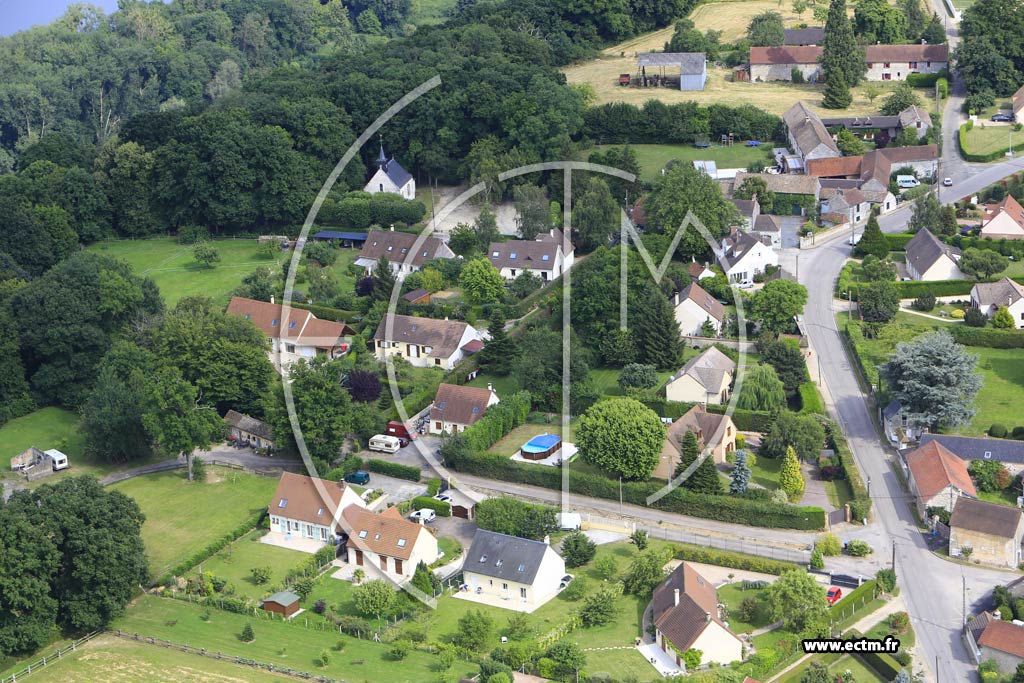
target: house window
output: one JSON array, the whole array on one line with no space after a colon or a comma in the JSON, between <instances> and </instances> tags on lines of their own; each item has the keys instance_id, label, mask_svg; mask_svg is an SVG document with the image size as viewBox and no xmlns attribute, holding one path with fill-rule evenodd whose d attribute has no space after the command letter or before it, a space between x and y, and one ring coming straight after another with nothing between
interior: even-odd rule
<instances>
[{"instance_id":1,"label":"house window","mask_svg":"<svg viewBox=\"0 0 1024 683\"><path fill-rule=\"evenodd\" d=\"M289 353L295 353L296 349L296 348L294 344L286 344L286 351Z\"/></svg>"},{"instance_id":2,"label":"house window","mask_svg":"<svg viewBox=\"0 0 1024 683\"><path fill-rule=\"evenodd\" d=\"M272 321L272 325L273 327L277 327L279 322L278 319L273 319Z\"/></svg>"},{"instance_id":3,"label":"house window","mask_svg":"<svg viewBox=\"0 0 1024 683\"><path fill-rule=\"evenodd\" d=\"M890 68L890 63L888 62L884 62L883 67L884 68Z\"/></svg>"},{"instance_id":4,"label":"house window","mask_svg":"<svg viewBox=\"0 0 1024 683\"><path fill-rule=\"evenodd\" d=\"M357 536L361 539L365 539L367 536L367 531L365 530L361 530Z\"/></svg>"},{"instance_id":5,"label":"house window","mask_svg":"<svg viewBox=\"0 0 1024 683\"><path fill-rule=\"evenodd\" d=\"M499 252L497 251L493 251L492 254L492 258L498 258L499 256Z\"/></svg>"},{"instance_id":6,"label":"house window","mask_svg":"<svg viewBox=\"0 0 1024 683\"><path fill-rule=\"evenodd\" d=\"M882 80L885 81L890 81L891 79L891 74L887 73L883 73L882 76Z\"/></svg>"},{"instance_id":7,"label":"house window","mask_svg":"<svg viewBox=\"0 0 1024 683\"><path fill-rule=\"evenodd\" d=\"M873 63L867 63L867 66L869 69L873 67Z\"/></svg>"},{"instance_id":8,"label":"house window","mask_svg":"<svg viewBox=\"0 0 1024 683\"><path fill-rule=\"evenodd\" d=\"M384 190L382 182L380 185L379 183L379 192L383 192Z\"/></svg>"},{"instance_id":9,"label":"house window","mask_svg":"<svg viewBox=\"0 0 1024 683\"><path fill-rule=\"evenodd\" d=\"M439 421L435 423L435 428L440 431L441 429L442 431L443 427L442 422Z\"/></svg>"},{"instance_id":10,"label":"house window","mask_svg":"<svg viewBox=\"0 0 1024 683\"><path fill-rule=\"evenodd\" d=\"M520 587L520 597L525 600L527 596L527 589L524 587Z\"/></svg>"},{"instance_id":11,"label":"house window","mask_svg":"<svg viewBox=\"0 0 1024 683\"><path fill-rule=\"evenodd\" d=\"M917 62L911 61L913 62L909 62L909 67L910 69L914 69L917 68Z\"/></svg>"},{"instance_id":12,"label":"house window","mask_svg":"<svg viewBox=\"0 0 1024 683\"><path fill-rule=\"evenodd\" d=\"M515 275L517 274L515 269L511 269L510 272L511 276L513 277L517 276Z\"/></svg>"},{"instance_id":13,"label":"house window","mask_svg":"<svg viewBox=\"0 0 1024 683\"><path fill-rule=\"evenodd\" d=\"M439 358L435 358L435 364L436 366L440 366L441 364L441 359Z\"/></svg>"},{"instance_id":14,"label":"house window","mask_svg":"<svg viewBox=\"0 0 1024 683\"><path fill-rule=\"evenodd\" d=\"M400 548L404 548L406 545L407 540L403 538L399 538L397 542L397 546Z\"/></svg>"},{"instance_id":15,"label":"house window","mask_svg":"<svg viewBox=\"0 0 1024 683\"><path fill-rule=\"evenodd\" d=\"M327 529L324 527L320 527L320 532L321 540L327 540Z\"/></svg>"},{"instance_id":16,"label":"house window","mask_svg":"<svg viewBox=\"0 0 1024 683\"><path fill-rule=\"evenodd\" d=\"M508 584L503 582L502 585L502 590L508 590Z\"/></svg>"}]
</instances>

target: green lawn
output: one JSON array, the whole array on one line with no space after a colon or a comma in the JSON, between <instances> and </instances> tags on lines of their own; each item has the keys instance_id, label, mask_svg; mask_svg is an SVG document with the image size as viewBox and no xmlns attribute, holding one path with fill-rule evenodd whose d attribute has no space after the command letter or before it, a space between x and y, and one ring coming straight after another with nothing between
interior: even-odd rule
<instances>
[{"instance_id":1,"label":"green lawn","mask_svg":"<svg viewBox=\"0 0 1024 683\"><path fill-rule=\"evenodd\" d=\"M303 619L300 615L293 624L248 617L218 610L210 610L210 620L205 621L201 618L206 609L181 601L144 595L112 628L168 640L217 652L256 659L261 661L308 671L334 678L371 683L418 683L436 679L436 659L431 655L413 649L403 661L396 661L388 655L389 645L340 635L336 632L302 628ZM252 623L256 638L252 643L242 643L238 637L247 622ZM465 677L476 672L476 665L458 661L452 671ZM330 664L321 669L314 661L325 648L331 653ZM345 645L341 653L332 649L340 641Z\"/></svg>"},{"instance_id":2,"label":"green lawn","mask_svg":"<svg viewBox=\"0 0 1024 683\"><path fill-rule=\"evenodd\" d=\"M412 5L408 19L410 23L418 26L423 25L440 23L450 16L454 12L456 5L455 0L413 0Z\"/></svg>"},{"instance_id":3,"label":"green lawn","mask_svg":"<svg viewBox=\"0 0 1024 683\"><path fill-rule=\"evenodd\" d=\"M971 154L987 154L999 151L1006 152L1010 148L1012 125L989 125L979 122L970 130L962 134L965 151ZM1017 132L1014 136L1013 144L1015 148L1019 148L1024 141L1024 133Z\"/></svg>"},{"instance_id":4,"label":"green lawn","mask_svg":"<svg viewBox=\"0 0 1024 683\"><path fill-rule=\"evenodd\" d=\"M244 277L260 266L267 266L277 270L286 257L283 253L274 260L260 256L256 239L226 239L213 241L221 255L221 262L212 268L205 267L195 261L192 255L193 246L177 244L172 238L154 238L142 240L125 240L101 242L89 247L93 251L124 260L139 274L150 276L159 287L165 303L170 307L183 297L201 295L210 297L226 305L231 291L238 287Z\"/></svg>"},{"instance_id":5,"label":"green lawn","mask_svg":"<svg viewBox=\"0 0 1024 683\"><path fill-rule=\"evenodd\" d=\"M338 254L337 260L329 269L337 278L339 286L341 292L349 293L354 291L354 287L357 279L349 273L349 268L354 262L361 250L350 248L339 248L335 250Z\"/></svg>"},{"instance_id":6,"label":"green lawn","mask_svg":"<svg viewBox=\"0 0 1024 683\"><path fill-rule=\"evenodd\" d=\"M269 593L273 587L281 585L288 571L307 560L309 556L305 553L260 543L260 538L263 534L262 530L254 531L226 547L201 565L203 573L223 578L228 581L227 586L234 589L235 594L255 600L263 597ZM252 579L250 570L255 567L270 567L271 577L268 583L258 586Z\"/></svg>"},{"instance_id":7,"label":"green lawn","mask_svg":"<svg viewBox=\"0 0 1024 683\"><path fill-rule=\"evenodd\" d=\"M589 377L594 383L597 390L601 395L622 396L626 394L617 382L621 373L621 368L599 368L590 370ZM658 372L658 388L662 388L668 380L677 370L670 370ZM696 355L687 352L687 356Z\"/></svg>"},{"instance_id":8,"label":"green lawn","mask_svg":"<svg viewBox=\"0 0 1024 683\"><path fill-rule=\"evenodd\" d=\"M688 163L697 160L713 160L720 169L731 168L745 168L751 163L757 161L769 163L770 143L756 148L737 143L731 147L723 147L716 144L703 150L690 145L631 144L641 169L642 180L651 181L656 177L669 161L673 159ZM595 150L604 150L611 146L598 145Z\"/></svg>"},{"instance_id":9,"label":"green lawn","mask_svg":"<svg viewBox=\"0 0 1024 683\"><path fill-rule=\"evenodd\" d=\"M154 577L234 529L248 517L266 506L277 485L277 479L259 476L228 469L208 467L209 483L187 482L183 469L139 477L115 484L114 488L136 499L146 517L142 531L151 570Z\"/></svg>"},{"instance_id":10,"label":"green lawn","mask_svg":"<svg viewBox=\"0 0 1024 683\"><path fill-rule=\"evenodd\" d=\"M486 388L490 383L499 397L506 397L518 392L518 384L516 379L511 376L497 376L482 373L468 383L468 386L482 388Z\"/></svg>"},{"instance_id":11,"label":"green lawn","mask_svg":"<svg viewBox=\"0 0 1024 683\"><path fill-rule=\"evenodd\" d=\"M34 670L31 680L37 683L91 683L98 681L117 683L194 683L200 681L218 681L222 683L281 683L295 679L249 667L125 639L110 635L102 635L43 669Z\"/></svg>"},{"instance_id":12,"label":"green lawn","mask_svg":"<svg viewBox=\"0 0 1024 683\"><path fill-rule=\"evenodd\" d=\"M748 633L756 629L769 625L770 621L764 608L757 610L753 619L747 623L741 620L739 613L740 604L747 598L762 599L765 593L765 589L742 590L740 582L724 585L718 589L718 601L725 604L728 610L728 621L730 629L737 634Z\"/></svg>"},{"instance_id":13,"label":"green lawn","mask_svg":"<svg viewBox=\"0 0 1024 683\"><path fill-rule=\"evenodd\" d=\"M510 457L519 451L522 446L535 436L548 433L555 434L560 434L561 427L558 418L553 418L551 424L539 424L527 423L516 428L489 448L488 452ZM569 438L571 439L571 429Z\"/></svg>"},{"instance_id":14,"label":"green lawn","mask_svg":"<svg viewBox=\"0 0 1024 683\"><path fill-rule=\"evenodd\" d=\"M838 675L848 670L853 673L853 679L858 683L888 683L872 669L868 667L859 659L851 655L817 655L812 660L828 664L828 669L833 675ZM777 679L777 683L801 683L803 677L809 668L812 659Z\"/></svg>"},{"instance_id":15,"label":"green lawn","mask_svg":"<svg viewBox=\"0 0 1024 683\"><path fill-rule=\"evenodd\" d=\"M773 490L779 487L778 481L782 460L781 458L774 459L765 457L756 457L754 464L751 468L751 480L755 483L767 489Z\"/></svg>"},{"instance_id":16,"label":"green lawn","mask_svg":"<svg viewBox=\"0 0 1024 683\"><path fill-rule=\"evenodd\" d=\"M826 493L830 502L836 509L840 509L854 497L849 483L845 480L835 480L833 481L827 481L823 482Z\"/></svg>"}]
</instances>

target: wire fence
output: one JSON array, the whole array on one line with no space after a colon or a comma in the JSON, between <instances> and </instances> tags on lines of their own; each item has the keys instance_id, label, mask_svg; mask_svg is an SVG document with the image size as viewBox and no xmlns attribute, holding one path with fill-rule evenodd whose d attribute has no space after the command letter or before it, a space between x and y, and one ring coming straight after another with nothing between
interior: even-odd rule
<instances>
[{"instance_id":1,"label":"wire fence","mask_svg":"<svg viewBox=\"0 0 1024 683\"><path fill-rule=\"evenodd\" d=\"M288 667L246 658L234 656L164 640L118 630L110 632L120 638L162 647L185 653L192 654L275 673L304 680L310 680L319 683L348 683L343 679L338 679ZM358 660L352 664L362 662Z\"/></svg>"},{"instance_id":2,"label":"wire fence","mask_svg":"<svg viewBox=\"0 0 1024 683\"><path fill-rule=\"evenodd\" d=\"M55 652L27 665L19 671L15 672L8 676L0 679L0 683L13 683L23 679L33 673L50 665L54 664L64 656L71 652L75 651L78 647L91 640L102 633L98 631L89 634L77 640L71 642L68 646L58 649Z\"/></svg>"}]
</instances>

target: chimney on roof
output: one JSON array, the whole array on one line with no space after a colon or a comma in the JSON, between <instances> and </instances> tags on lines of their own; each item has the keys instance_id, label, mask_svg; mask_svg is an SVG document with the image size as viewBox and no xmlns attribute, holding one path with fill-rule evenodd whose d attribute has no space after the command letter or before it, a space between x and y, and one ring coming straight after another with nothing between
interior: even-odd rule
<instances>
[{"instance_id":1,"label":"chimney on roof","mask_svg":"<svg viewBox=\"0 0 1024 683\"><path fill-rule=\"evenodd\" d=\"M276 296L272 295L270 297L270 303L273 304L275 303L275 297Z\"/></svg>"},{"instance_id":2,"label":"chimney on roof","mask_svg":"<svg viewBox=\"0 0 1024 683\"><path fill-rule=\"evenodd\" d=\"M389 228L390 233L391 232L394 232L394 224L391 224Z\"/></svg>"},{"instance_id":3,"label":"chimney on roof","mask_svg":"<svg viewBox=\"0 0 1024 683\"><path fill-rule=\"evenodd\" d=\"M680 591L677 587L675 590L674 588L674 605L677 606L679 605L680 597Z\"/></svg>"},{"instance_id":4,"label":"chimney on roof","mask_svg":"<svg viewBox=\"0 0 1024 683\"><path fill-rule=\"evenodd\" d=\"M710 622L712 618L710 612L706 612L706 623L710 623Z\"/></svg>"},{"instance_id":5,"label":"chimney on roof","mask_svg":"<svg viewBox=\"0 0 1024 683\"><path fill-rule=\"evenodd\" d=\"M543 539L543 541L546 545L550 545L550 536L546 534Z\"/></svg>"},{"instance_id":6,"label":"chimney on roof","mask_svg":"<svg viewBox=\"0 0 1024 683\"><path fill-rule=\"evenodd\" d=\"M490 381L487 385L487 389L489 392L493 392L492 382L491 384Z\"/></svg>"}]
</instances>

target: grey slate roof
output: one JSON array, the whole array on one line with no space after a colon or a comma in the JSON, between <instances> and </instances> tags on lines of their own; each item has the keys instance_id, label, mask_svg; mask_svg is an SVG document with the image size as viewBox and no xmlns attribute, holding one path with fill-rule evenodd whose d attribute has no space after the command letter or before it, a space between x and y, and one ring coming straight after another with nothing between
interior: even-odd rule
<instances>
[{"instance_id":1,"label":"grey slate roof","mask_svg":"<svg viewBox=\"0 0 1024 683\"><path fill-rule=\"evenodd\" d=\"M956 503L950 521L950 527L974 531L989 534L1003 538L1014 538L1021 520L1022 512L1019 508L990 503L965 497L961 497Z\"/></svg>"},{"instance_id":2,"label":"grey slate roof","mask_svg":"<svg viewBox=\"0 0 1024 683\"><path fill-rule=\"evenodd\" d=\"M952 259L956 255L960 255L960 250L938 240L928 229L922 228L906 245L906 259L914 268L917 273L923 274L939 261L944 255Z\"/></svg>"},{"instance_id":3,"label":"grey slate roof","mask_svg":"<svg viewBox=\"0 0 1024 683\"><path fill-rule=\"evenodd\" d=\"M642 53L638 55L638 67L673 67L678 66L682 75L698 75L704 72L706 61L706 53L670 53L665 52L661 53Z\"/></svg>"},{"instance_id":4,"label":"grey slate roof","mask_svg":"<svg viewBox=\"0 0 1024 683\"><path fill-rule=\"evenodd\" d=\"M229 410L223 418L226 423L243 431L267 439L272 439L272 431L269 425L258 419L238 412L234 410Z\"/></svg>"},{"instance_id":5,"label":"grey slate roof","mask_svg":"<svg viewBox=\"0 0 1024 683\"><path fill-rule=\"evenodd\" d=\"M820 27L812 27L801 29L784 29L784 45L792 45L796 46L809 45L820 45L824 38L824 28Z\"/></svg>"},{"instance_id":6,"label":"grey slate roof","mask_svg":"<svg viewBox=\"0 0 1024 683\"><path fill-rule=\"evenodd\" d=\"M841 152L823 124L820 117L801 102L797 102L782 116L801 154L805 156L822 144L837 156L841 156Z\"/></svg>"},{"instance_id":7,"label":"grey slate roof","mask_svg":"<svg viewBox=\"0 0 1024 683\"><path fill-rule=\"evenodd\" d=\"M752 199L748 200L732 198L730 201L738 210L743 217L750 219L753 217L756 204L757 204L756 199Z\"/></svg>"},{"instance_id":8,"label":"grey slate roof","mask_svg":"<svg viewBox=\"0 0 1024 683\"><path fill-rule=\"evenodd\" d=\"M922 446L933 440L938 442L963 460L994 460L998 462L1024 464L1024 441L954 435L932 434L923 434L920 441Z\"/></svg>"},{"instance_id":9,"label":"grey slate roof","mask_svg":"<svg viewBox=\"0 0 1024 683\"><path fill-rule=\"evenodd\" d=\"M702 386L718 389L726 373L734 373L736 369L736 363L714 346L710 346L686 363L681 370L670 379L669 383L685 375L693 376Z\"/></svg>"},{"instance_id":10,"label":"grey slate roof","mask_svg":"<svg viewBox=\"0 0 1024 683\"><path fill-rule=\"evenodd\" d=\"M466 557L462 570L490 577L532 585L549 545L545 543L478 529Z\"/></svg>"},{"instance_id":11,"label":"grey slate roof","mask_svg":"<svg viewBox=\"0 0 1024 683\"><path fill-rule=\"evenodd\" d=\"M413 178L392 156L392 159L386 161L382 167L384 171L389 178L397 187L401 188Z\"/></svg>"},{"instance_id":12,"label":"grey slate roof","mask_svg":"<svg viewBox=\"0 0 1024 683\"><path fill-rule=\"evenodd\" d=\"M883 409L883 417L887 420L891 420L897 416L898 416L902 408L901 402L894 400ZM925 442L922 438L922 446Z\"/></svg>"},{"instance_id":13,"label":"grey slate roof","mask_svg":"<svg viewBox=\"0 0 1024 683\"><path fill-rule=\"evenodd\" d=\"M387 335L388 317L384 317L379 324L373 338L375 342L383 341L415 344L434 348L427 357L438 358L448 358L459 348L459 344L468 326L466 322L442 320L423 317L415 317L395 314L393 318L390 338Z\"/></svg>"},{"instance_id":14,"label":"grey slate roof","mask_svg":"<svg viewBox=\"0 0 1024 683\"><path fill-rule=\"evenodd\" d=\"M1024 297L1024 287L1007 276L998 281L991 283L978 283L974 286L977 291L978 304L984 308L1004 305L1008 306Z\"/></svg>"},{"instance_id":15,"label":"grey slate roof","mask_svg":"<svg viewBox=\"0 0 1024 683\"><path fill-rule=\"evenodd\" d=\"M261 601L262 603L273 602L286 606L297 602L300 600L300 596L290 591L282 591L273 594Z\"/></svg>"}]
</instances>

